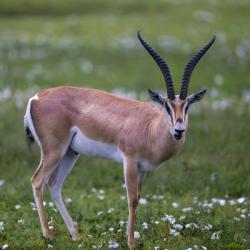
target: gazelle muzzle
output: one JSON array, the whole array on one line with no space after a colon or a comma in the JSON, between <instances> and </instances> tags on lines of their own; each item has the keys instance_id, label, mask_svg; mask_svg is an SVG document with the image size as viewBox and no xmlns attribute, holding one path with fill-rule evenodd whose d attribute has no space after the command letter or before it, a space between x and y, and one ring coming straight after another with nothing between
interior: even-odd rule
<instances>
[{"instance_id":1,"label":"gazelle muzzle","mask_svg":"<svg viewBox=\"0 0 250 250\"><path fill-rule=\"evenodd\" d=\"M176 140L180 140L182 138L183 134L185 131L185 124L183 120L184 119L178 118L176 121L174 128L174 134L173 132L174 137Z\"/></svg>"}]
</instances>

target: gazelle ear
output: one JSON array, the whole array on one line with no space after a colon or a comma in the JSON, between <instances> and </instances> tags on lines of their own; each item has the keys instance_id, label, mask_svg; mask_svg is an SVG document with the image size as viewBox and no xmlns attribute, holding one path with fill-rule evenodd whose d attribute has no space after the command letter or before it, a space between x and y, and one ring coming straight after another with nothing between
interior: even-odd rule
<instances>
[{"instance_id":1,"label":"gazelle ear","mask_svg":"<svg viewBox=\"0 0 250 250\"><path fill-rule=\"evenodd\" d=\"M149 89L148 88L148 93L150 98L155 102L159 103L159 104L163 105L164 101L164 97L160 94Z\"/></svg>"},{"instance_id":2,"label":"gazelle ear","mask_svg":"<svg viewBox=\"0 0 250 250\"><path fill-rule=\"evenodd\" d=\"M189 104L190 104L198 102L203 98L207 91L207 89L204 89L200 91L189 96L188 99Z\"/></svg>"}]
</instances>

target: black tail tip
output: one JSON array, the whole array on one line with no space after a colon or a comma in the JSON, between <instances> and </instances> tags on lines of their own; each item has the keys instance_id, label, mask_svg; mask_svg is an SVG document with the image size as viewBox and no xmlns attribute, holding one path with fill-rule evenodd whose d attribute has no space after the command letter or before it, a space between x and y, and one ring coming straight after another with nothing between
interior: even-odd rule
<instances>
[{"instance_id":1,"label":"black tail tip","mask_svg":"<svg viewBox=\"0 0 250 250\"><path fill-rule=\"evenodd\" d=\"M25 127L26 135L26 140L27 146L29 151L31 151L31 147L32 145L35 141L33 136L29 128L30 127Z\"/></svg>"}]
</instances>

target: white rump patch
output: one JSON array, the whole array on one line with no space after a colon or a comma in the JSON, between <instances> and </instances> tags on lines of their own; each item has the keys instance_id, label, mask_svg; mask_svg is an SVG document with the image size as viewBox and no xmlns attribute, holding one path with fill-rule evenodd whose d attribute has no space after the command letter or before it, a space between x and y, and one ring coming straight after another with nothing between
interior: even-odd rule
<instances>
[{"instance_id":1,"label":"white rump patch","mask_svg":"<svg viewBox=\"0 0 250 250\"><path fill-rule=\"evenodd\" d=\"M40 142L36 133L33 123L30 111L31 109L31 104L33 100L37 100L39 99L37 95L37 94L29 99L26 111L24 118L24 126L29 128L35 140L38 144L40 146L41 146Z\"/></svg>"}]
</instances>

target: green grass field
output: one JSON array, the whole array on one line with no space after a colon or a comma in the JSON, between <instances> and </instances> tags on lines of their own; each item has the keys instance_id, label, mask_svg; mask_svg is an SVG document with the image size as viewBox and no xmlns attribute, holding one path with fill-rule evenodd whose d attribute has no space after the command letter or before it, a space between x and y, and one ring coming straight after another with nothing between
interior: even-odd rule
<instances>
[{"instance_id":1,"label":"green grass field","mask_svg":"<svg viewBox=\"0 0 250 250\"><path fill-rule=\"evenodd\" d=\"M140 29L146 40L150 42L168 62L178 91L184 66L190 56L209 40L213 33L217 34L217 42L195 69L190 86L190 92L199 90L204 87L208 87L208 94L201 103L194 106L190 113L189 128L185 146L179 155L164 164L156 172L148 174L143 186L142 201L137 213L138 249L250 249L250 149L249 144L250 124L250 31L248 25L250 21L250 2L246 0L205 0L199 1L195 0L129 1L58 1L1 0L0 5L0 197L0 249L107 249L112 248L127 249L125 234L128 214L122 167L115 163L104 160L81 157L65 183L63 193L68 208L78 226L82 239L78 242L72 241L62 220L46 192L45 198L49 221L55 235L54 241L44 240L41 235L39 219L34 204L30 180L39 162L39 151L37 146L29 153L25 144L25 134L23 128L23 117L28 98L40 89L61 85L88 86L126 95L135 98L147 100L147 88L165 92L162 76L152 60L141 47L136 38L136 31Z\"/></svg>"}]
</instances>

